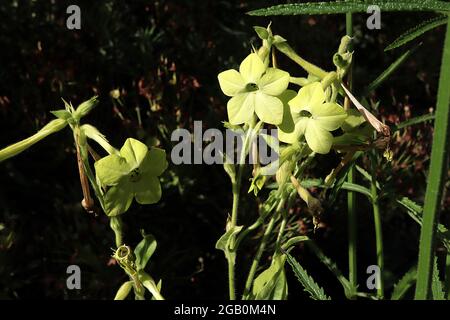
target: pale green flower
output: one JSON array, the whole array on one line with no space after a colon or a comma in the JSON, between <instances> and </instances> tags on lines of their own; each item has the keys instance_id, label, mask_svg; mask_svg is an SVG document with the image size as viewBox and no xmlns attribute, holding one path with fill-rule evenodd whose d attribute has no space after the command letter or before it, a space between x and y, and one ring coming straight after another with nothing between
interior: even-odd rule
<instances>
[{"instance_id":1,"label":"pale green flower","mask_svg":"<svg viewBox=\"0 0 450 320\"><path fill-rule=\"evenodd\" d=\"M330 132L339 128L343 123L347 116L346 112L342 107L335 103L327 103L325 93L320 82L315 82L300 89L298 95L288 101L288 105L285 104L285 108L283 122L279 126L278 136L280 141L287 143L294 143L302 136L304 136L309 147L313 151L324 155L330 151L333 141L333 137ZM285 101L292 96L287 90Z\"/></svg>"},{"instance_id":2,"label":"pale green flower","mask_svg":"<svg viewBox=\"0 0 450 320\"><path fill-rule=\"evenodd\" d=\"M118 154L111 154L99 160L95 163L95 167L97 179L103 187L109 187L105 195L105 208L108 216L115 216L127 211L134 197L139 204L150 204L158 202L161 197L161 187L158 177L164 172L168 165L166 159L166 155L164 150L157 148L151 148L149 151L145 144L132 138L128 138Z\"/></svg>"},{"instance_id":3,"label":"pale green flower","mask_svg":"<svg viewBox=\"0 0 450 320\"><path fill-rule=\"evenodd\" d=\"M220 86L225 95L232 97L228 102L227 107L229 122L233 125L238 125L249 122L255 113L261 121L269 124L273 124L277 125L281 123L283 118L283 104L277 96L281 95L288 87L290 75L286 72L275 68L266 68L262 60L256 53L252 53L243 60L238 71L231 69L220 73L218 76Z\"/></svg>"}]
</instances>

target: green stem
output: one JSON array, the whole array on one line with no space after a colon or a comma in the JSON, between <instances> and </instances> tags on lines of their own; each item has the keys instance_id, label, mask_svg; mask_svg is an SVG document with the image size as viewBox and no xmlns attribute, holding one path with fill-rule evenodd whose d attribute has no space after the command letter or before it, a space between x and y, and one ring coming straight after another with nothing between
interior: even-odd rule
<instances>
[{"instance_id":1,"label":"green stem","mask_svg":"<svg viewBox=\"0 0 450 320\"><path fill-rule=\"evenodd\" d=\"M283 42L276 45L275 46L277 49L299 65L300 66L306 71L311 74L316 76L322 79L328 74L326 71L315 65L307 61L298 55L287 43L288 42Z\"/></svg>"},{"instance_id":2,"label":"green stem","mask_svg":"<svg viewBox=\"0 0 450 320\"><path fill-rule=\"evenodd\" d=\"M242 178L243 164L239 164L238 172L237 177L232 183L233 202L232 211L230 225L231 229L237 225L238 210L239 208L240 190L241 182ZM229 292L229 296L230 300L236 300L235 281L235 274L234 263L232 259L228 259L228 272Z\"/></svg>"},{"instance_id":3,"label":"green stem","mask_svg":"<svg viewBox=\"0 0 450 320\"><path fill-rule=\"evenodd\" d=\"M378 192L376 178L376 158L373 154L371 159L372 165L371 193L373 210L375 228L376 244L377 260L377 264L380 270L380 276L378 285L377 290L377 295L381 300L384 296L384 283L383 279L384 267L384 250L383 243L382 226L380 210L378 198Z\"/></svg>"},{"instance_id":4,"label":"green stem","mask_svg":"<svg viewBox=\"0 0 450 320\"><path fill-rule=\"evenodd\" d=\"M240 196L240 191L245 159L247 153L248 145L251 139L250 138L252 134L253 127L251 126L248 130L243 144L240 157L238 167L237 178L232 180L232 184L233 202L231 219L229 228L234 228L237 224L238 213ZM230 300L236 300L235 279L235 264L232 259L228 259L228 272L229 292L229 296ZM236 246L233 250L237 250Z\"/></svg>"},{"instance_id":5,"label":"green stem","mask_svg":"<svg viewBox=\"0 0 450 320\"><path fill-rule=\"evenodd\" d=\"M415 299L425 300L429 298L433 267L435 245L436 229L439 218L439 210L443 194L443 187L448 164L448 152L450 140L449 120L450 114L450 71L450 15L449 15L445 40L440 76L437 99L436 116L430 166L423 213L423 225L421 230L416 290L415 295Z\"/></svg>"},{"instance_id":6,"label":"green stem","mask_svg":"<svg viewBox=\"0 0 450 320\"><path fill-rule=\"evenodd\" d=\"M247 298L251 290L254 278L261 258L266 246L268 240L272 232L279 213L280 213L285 203L286 199L282 198L279 203L276 211L270 220L257 251L253 259L251 267L246 281L243 295L243 299Z\"/></svg>"},{"instance_id":7,"label":"green stem","mask_svg":"<svg viewBox=\"0 0 450 320\"><path fill-rule=\"evenodd\" d=\"M356 200L356 195L353 191L348 191L347 194L348 222L348 250L349 272L349 280L350 284L356 293L357 281L357 223ZM351 13L346 13L346 32L348 36L353 37L353 18ZM355 182L355 173L352 165L349 171L347 180L350 184ZM352 80L353 74L353 63L348 72L348 84L351 91L353 86Z\"/></svg>"},{"instance_id":8,"label":"green stem","mask_svg":"<svg viewBox=\"0 0 450 320\"><path fill-rule=\"evenodd\" d=\"M115 235L115 239L116 247L119 248L122 244L123 246L123 225L122 220L120 216L112 216L114 217L110 217L110 226L112 230L113 230Z\"/></svg>"}]
</instances>

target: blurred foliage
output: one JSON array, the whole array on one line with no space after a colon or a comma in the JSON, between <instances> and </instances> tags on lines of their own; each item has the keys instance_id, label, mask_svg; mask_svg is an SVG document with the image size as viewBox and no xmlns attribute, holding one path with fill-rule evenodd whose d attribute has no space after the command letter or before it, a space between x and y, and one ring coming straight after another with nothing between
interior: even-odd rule
<instances>
[{"instance_id":1,"label":"blurred foliage","mask_svg":"<svg viewBox=\"0 0 450 320\"><path fill-rule=\"evenodd\" d=\"M218 127L226 117L225 100L215 78L220 71L233 67L250 52L252 43L257 41L252 25L268 25L270 19L245 16L247 11L283 1L148 0L124 1L29 1L7 0L0 4L0 147L32 134L51 118L50 111L62 107L61 97L76 104L96 94L100 96L100 105L86 118L108 136L114 146L119 146L128 135L171 151L170 133L177 127L192 129L194 120L203 120L204 127ZM81 197L75 151L69 131L49 138L19 156L0 165L0 299L30 298L111 299L125 278L111 258L113 237L106 218L89 216L80 205ZM231 207L230 184L221 166L171 166L163 177L163 198L159 204L143 208L135 204L124 218L128 227L125 241L134 247L140 239L139 228L155 235L159 245L150 268L157 279L163 278L162 293L168 298L226 298L226 272L222 254L213 247L224 228L224 222ZM390 125L427 112L435 105L435 95L443 30L439 28L422 37L423 45L395 75L372 96L373 101L381 101L377 111ZM378 179L386 188L386 194L405 195L422 203L431 137L430 123L400 131L394 138L395 161L382 166ZM356 16L355 88L362 88L369 83L403 52L394 50L384 54L384 47L423 17L417 14L383 14L382 30L365 30L365 15ZM319 17L273 17L273 31L284 36L301 55L321 65L331 68L330 56L334 52L345 29L344 18L336 15ZM411 267L417 257L418 226L386 196L382 202L386 252L386 267L392 276L391 283ZM313 234L310 219L299 203L288 226L296 232L311 234L328 255L346 272L346 209L344 195L327 208L322 228ZM365 266L375 263L373 227L369 204L362 198L359 202L359 251L360 281L365 281ZM329 283L331 296L344 297L339 284L307 249L299 248L304 266L315 279L321 277L321 283ZM69 264L79 264L82 270L82 290L68 291L65 285L66 269ZM82 30L72 32L66 28L66 8L71 4L80 5L82 15ZM242 223L249 223L256 212L256 201L249 195L243 206ZM304 76L291 62L279 56L279 62L295 76ZM320 156L316 166L324 177L337 163L322 162ZM250 242L244 246L243 264L253 251L254 247ZM290 297L303 296L301 288L291 285ZM448 219L449 198L443 219Z\"/></svg>"}]
</instances>

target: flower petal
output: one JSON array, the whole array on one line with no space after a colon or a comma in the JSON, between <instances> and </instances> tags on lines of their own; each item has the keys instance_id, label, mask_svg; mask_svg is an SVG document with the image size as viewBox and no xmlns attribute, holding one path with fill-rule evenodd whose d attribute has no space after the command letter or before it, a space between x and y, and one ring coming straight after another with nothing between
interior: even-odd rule
<instances>
[{"instance_id":1,"label":"flower petal","mask_svg":"<svg viewBox=\"0 0 450 320\"><path fill-rule=\"evenodd\" d=\"M233 97L228 101L227 108L228 116L229 120L232 125L239 125L250 121L254 113L255 105L255 93L242 93Z\"/></svg>"},{"instance_id":2,"label":"flower petal","mask_svg":"<svg viewBox=\"0 0 450 320\"><path fill-rule=\"evenodd\" d=\"M296 130L296 123L298 120L297 114L293 114L288 103L292 98L296 96L296 92L292 90L286 90L279 98L283 103L283 118L282 122L278 127L278 137L281 142L290 143L294 143L298 138Z\"/></svg>"},{"instance_id":3,"label":"flower petal","mask_svg":"<svg viewBox=\"0 0 450 320\"><path fill-rule=\"evenodd\" d=\"M96 175L102 186L112 186L117 184L121 178L129 174L131 169L128 163L127 165L126 159L117 155L113 154L105 157L95 162L94 166L95 168Z\"/></svg>"},{"instance_id":4,"label":"flower petal","mask_svg":"<svg viewBox=\"0 0 450 320\"><path fill-rule=\"evenodd\" d=\"M162 193L160 184L159 179L149 174L144 174L137 183L134 184L135 195L136 201L140 204L152 204L157 202L160 200Z\"/></svg>"},{"instance_id":5,"label":"flower petal","mask_svg":"<svg viewBox=\"0 0 450 320\"><path fill-rule=\"evenodd\" d=\"M266 123L271 124L278 125L282 123L283 117L283 104L279 98L268 95L261 92L257 92L255 96L255 111L260 120Z\"/></svg>"},{"instance_id":6,"label":"flower petal","mask_svg":"<svg viewBox=\"0 0 450 320\"><path fill-rule=\"evenodd\" d=\"M246 84L240 73L235 70L231 69L226 71L221 72L218 76L219 84L221 88L225 95L230 96L234 96L240 93L245 91Z\"/></svg>"},{"instance_id":7,"label":"flower petal","mask_svg":"<svg viewBox=\"0 0 450 320\"><path fill-rule=\"evenodd\" d=\"M324 103L326 98L325 93L322 86L320 82L314 82L300 89L300 90L297 96L288 103L295 112L299 112L303 110L307 111L311 113L312 107L316 105L320 105Z\"/></svg>"},{"instance_id":8,"label":"flower petal","mask_svg":"<svg viewBox=\"0 0 450 320\"><path fill-rule=\"evenodd\" d=\"M259 89L264 93L269 95L276 96L281 95L287 88L289 84L290 75L286 72L275 68L268 68L266 72L262 77L258 83Z\"/></svg>"},{"instance_id":9,"label":"flower petal","mask_svg":"<svg viewBox=\"0 0 450 320\"><path fill-rule=\"evenodd\" d=\"M125 142L120 151L121 156L124 157L132 169L139 167L142 162L147 154L148 150L147 146L143 143L137 140L132 138L128 138Z\"/></svg>"},{"instance_id":10,"label":"flower petal","mask_svg":"<svg viewBox=\"0 0 450 320\"><path fill-rule=\"evenodd\" d=\"M307 126L305 133L305 137L308 145L314 152L322 154L328 154L332 146L333 138L332 134L328 131L324 129L313 120L310 119Z\"/></svg>"},{"instance_id":11,"label":"flower petal","mask_svg":"<svg viewBox=\"0 0 450 320\"><path fill-rule=\"evenodd\" d=\"M124 182L110 188L105 195L104 199L105 201L105 211L108 216L116 216L123 213L127 211L131 204L133 199L133 195L132 190L128 183Z\"/></svg>"},{"instance_id":12,"label":"flower petal","mask_svg":"<svg viewBox=\"0 0 450 320\"><path fill-rule=\"evenodd\" d=\"M242 62L240 66L239 71L241 75L246 83L256 83L260 80L262 75L266 71L266 67L260 57L256 53L252 53L246 57Z\"/></svg>"},{"instance_id":13,"label":"flower petal","mask_svg":"<svg viewBox=\"0 0 450 320\"><path fill-rule=\"evenodd\" d=\"M167 169L168 165L166 158L166 154L165 150L158 148L152 147L147 154L143 162L142 161L141 169L143 173L147 173L155 177L160 175Z\"/></svg>"},{"instance_id":14,"label":"flower petal","mask_svg":"<svg viewBox=\"0 0 450 320\"><path fill-rule=\"evenodd\" d=\"M332 131L338 129L343 123L347 116L347 114L342 107L335 103L327 103L320 105L314 105L312 109L312 117L315 123L324 129L328 131Z\"/></svg>"}]
</instances>

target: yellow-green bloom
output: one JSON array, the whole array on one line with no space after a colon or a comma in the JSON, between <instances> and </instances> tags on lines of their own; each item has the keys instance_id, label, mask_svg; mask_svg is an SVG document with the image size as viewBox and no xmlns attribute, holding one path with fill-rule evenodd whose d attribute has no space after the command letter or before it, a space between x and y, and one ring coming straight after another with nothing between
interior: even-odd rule
<instances>
[{"instance_id":1,"label":"yellow-green bloom","mask_svg":"<svg viewBox=\"0 0 450 320\"><path fill-rule=\"evenodd\" d=\"M227 107L229 122L233 125L239 125L250 121L255 113L261 121L270 124L278 125L282 122L283 116L283 104L277 96L281 95L288 87L290 77L287 72L274 68L267 68L261 59L256 53L252 53L243 60L238 71L231 69L220 73L218 76L220 86L225 95L232 97L228 102Z\"/></svg>"},{"instance_id":2,"label":"yellow-green bloom","mask_svg":"<svg viewBox=\"0 0 450 320\"><path fill-rule=\"evenodd\" d=\"M283 121L279 126L278 136L280 141L287 143L295 143L300 137L304 136L309 147L313 151L324 155L330 151L333 141L333 137L331 132L339 128L343 123L347 116L346 112L342 107L335 103L330 103L326 102L326 95L320 82L314 82L300 89L298 95L288 101L288 105L285 105L285 109ZM290 91L287 91L288 96Z\"/></svg>"},{"instance_id":3,"label":"yellow-green bloom","mask_svg":"<svg viewBox=\"0 0 450 320\"><path fill-rule=\"evenodd\" d=\"M101 159L95 163L95 167L97 179L103 187L109 187L105 197L105 205L106 213L110 216L115 216L128 210L134 197L139 204L149 204L156 203L161 197L161 188L158 176L161 175L168 166L165 151L158 148L151 148L149 151L145 144L135 139L128 138L118 154L111 154Z\"/></svg>"}]
</instances>

